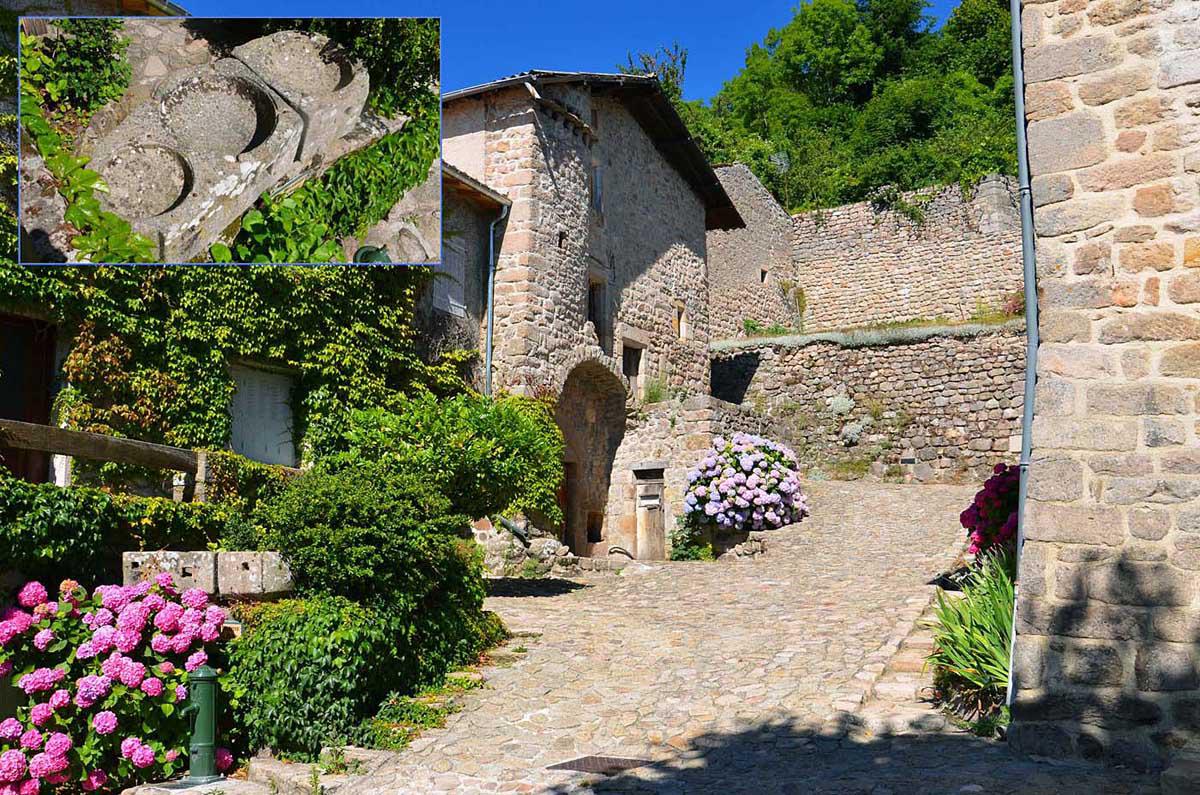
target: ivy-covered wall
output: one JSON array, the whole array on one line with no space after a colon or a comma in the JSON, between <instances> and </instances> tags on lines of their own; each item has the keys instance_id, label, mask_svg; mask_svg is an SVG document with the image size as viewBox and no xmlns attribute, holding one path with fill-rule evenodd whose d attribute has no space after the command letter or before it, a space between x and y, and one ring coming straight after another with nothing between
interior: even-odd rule
<instances>
[{"instance_id":1,"label":"ivy-covered wall","mask_svg":"<svg viewBox=\"0 0 1200 795\"><path fill-rule=\"evenodd\" d=\"M0 269L0 311L34 316L57 324L59 339L70 340L62 375L69 386L59 393L55 414L70 427L194 448L224 448L230 443L231 421L228 409L234 389L228 363L246 361L286 367L297 375L293 404L297 450L305 450L310 434L343 416L345 408L391 407L403 393L426 389L443 395L462 390L461 367L475 354L448 350L430 364L417 355L414 308L431 275L428 268L381 267L217 266L198 268L65 267L49 269L2 265Z\"/></svg>"}]
</instances>

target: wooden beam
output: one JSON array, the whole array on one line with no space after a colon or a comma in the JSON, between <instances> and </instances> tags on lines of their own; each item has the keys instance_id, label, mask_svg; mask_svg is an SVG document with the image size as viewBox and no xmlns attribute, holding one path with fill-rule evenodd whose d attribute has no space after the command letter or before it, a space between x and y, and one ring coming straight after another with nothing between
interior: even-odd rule
<instances>
[{"instance_id":1,"label":"wooden beam","mask_svg":"<svg viewBox=\"0 0 1200 795\"><path fill-rule=\"evenodd\" d=\"M97 433L67 430L51 426L0 419L0 446L53 453L89 459L138 465L150 468L195 473L197 469L197 453L191 450L130 439L119 438Z\"/></svg>"}]
</instances>

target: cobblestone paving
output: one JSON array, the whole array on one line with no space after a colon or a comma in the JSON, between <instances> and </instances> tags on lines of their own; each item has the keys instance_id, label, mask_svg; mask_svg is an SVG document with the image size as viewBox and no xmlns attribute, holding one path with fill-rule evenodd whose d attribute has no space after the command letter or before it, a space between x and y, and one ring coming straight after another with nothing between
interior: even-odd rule
<instances>
[{"instance_id":1,"label":"cobblestone paving","mask_svg":"<svg viewBox=\"0 0 1200 795\"><path fill-rule=\"evenodd\" d=\"M931 595L926 582L953 562L962 539L955 518L972 493L964 487L815 482L809 486L814 515L802 525L779 532L765 558L743 563L672 563L628 569L620 576L596 576L583 584L516 581L488 602L520 636L510 642L511 664L487 670L488 688L470 694L466 707L442 729L428 732L377 774L355 783L350 791L362 793L496 792L805 793L1080 792L1155 792L1126 772L1014 761L1001 746L958 733L877 737L859 727L852 713ZM547 766L587 754L647 758L651 764L613 777L545 770Z\"/></svg>"}]
</instances>

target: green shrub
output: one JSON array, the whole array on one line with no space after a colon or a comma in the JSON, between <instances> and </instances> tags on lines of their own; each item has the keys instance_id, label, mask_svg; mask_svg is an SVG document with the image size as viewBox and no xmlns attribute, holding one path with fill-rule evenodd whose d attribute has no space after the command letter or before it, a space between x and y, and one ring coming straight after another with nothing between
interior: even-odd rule
<instances>
[{"instance_id":1,"label":"green shrub","mask_svg":"<svg viewBox=\"0 0 1200 795\"><path fill-rule=\"evenodd\" d=\"M949 597L940 589L937 594L933 620L934 650L927 660L934 670L935 682L943 700L961 715L973 719L990 713L1003 703L1008 683L1011 637L1015 598L1012 553L1003 550L983 556L963 587L962 598Z\"/></svg>"},{"instance_id":2,"label":"green shrub","mask_svg":"<svg viewBox=\"0 0 1200 795\"><path fill-rule=\"evenodd\" d=\"M441 399L424 394L403 401L394 412L371 410L353 412L343 427L328 427L319 435L315 448L317 456L328 456L331 467L345 466L361 460L394 462L398 468L422 475L445 495L455 510L475 519L503 512L532 512L552 523L562 522L556 494L562 477L563 439L547 403L506 394L495 398L471 394Z\"/></svg>"},{"instance_id":3,"label":"green shrub","mask_svg":"<svg viewBox=\"0 0 1200 795\"><path fill-rule=\"evenodd\" d=\"M243 633L232 645L223 691L231 706L234 724L244 732L241 742L252 752L264 747L310 760L315 759L324 743L334 741L349 742L362 722L370 717L398 679L403 679L404 661L396 659L398 642L403 636L403 621L383 608L372 608L338 597L318 596L306 599L290 599L243 609Z\"/></svg>"},{"instance_id":4,"label":"green shrub","mask_svg":"<svg viewBox=\"0 0 1200 795\"><path fill-rule=\"evenodd\" d=\"M453 555L454 541L469 530L469 518L451 512L450 504L426 478L396 470L386 462L366 462L331 471L320 465L296 478L277 498L261 503L253 516L262 530L259 547L280 551L290 564L298 589L306 593L329 593L354 599L369 598L382 594L404 601L404 610L423 599L444 575L444 559Z\"/></svg>"},{"instance_id":5,"label":"green shrub","mask_svg":"<svg viewBox=\"0 0 1200 795\"><path fill-rule=\"evenodd\" d=\"M120 579L122 551L165 549L202 549L246 521L227 506L175 502L167 499L120 496L85 487L60 488L52 484L33 484L0 474L0 570L16 569L29 578L57 581L67 574L87 584Z\"/></svg>"},{"instance_id":6,"label":"green shrub","mask_svg":"<svg viewBox=\"0 0 1200 795\"><path fill-rule=\"evenodd\" d=\"M42 96L48 111L55 118L74 113L85 123L89 113L122 96L129 83L131 71L124 54L129 42L121 36L123 20L96 18L56 19L57 34L52 37L22 37L22 89Z\"/></svg>"},{"instance_id":7,"label":"green shrub","mask_svg":"<svg viewBox=\"0 0 1200 795\"><path fill-rule=\"evenodd\" d=\"M676 527L672 532L670 538L671 542L670 559L677 561L714 561L716 556L714 548L711 543L704 539L703 531L692 522L686 519L680 519Z\"/></svg>"}]
</instances>

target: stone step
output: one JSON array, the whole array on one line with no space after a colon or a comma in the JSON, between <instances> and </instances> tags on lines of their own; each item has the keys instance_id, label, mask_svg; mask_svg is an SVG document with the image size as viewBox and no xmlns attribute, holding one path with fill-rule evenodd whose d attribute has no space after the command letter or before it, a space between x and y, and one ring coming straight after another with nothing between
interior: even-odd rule
<instances>
[{"instance_id":1,"label":"stone step","mask_svg":"<svg viewBox=\"0 0 1200 795\"><path fill-rule=\"evenodd\" d=\"M923 732L943 731L949 724L945 715L930 709L902 709L898 708L884 711L859 713L859 717L862 727L867 731L877 735L892 735Z\"/></svg>"},{"instance_id":2,"label":"stone step","mask_svg":"<svg viewBox=\"0 0 1200 795\"><path fill-rule=\"evenodd\" d=\"M178 781L141 785L122 790L121 795L177 795L181 792L185 795L204 795L215 792L220 792L224 795L270 795L271 791L267 785L236 779L222 779L211 783L187 786Z\"/></svg>"},{"instance_id":3,"label":"stone step","mask_svg":"<svg viewBox=\"0 0 1200 795\"><path fill-rule=\"evenodd\" d=\"M917 674L922 674L926 673L926 656L918 652L908 652L902 651L888 663L886 671Z\"/></svg>"},{"instance_id":4,"label":"stone step","mask_svg":"<svg viewBox=\"0 0 1200 795\"><path fill-rule=\"evenodd\" d=\"M880 700L903 703L915 703L918 699L919 693L926 685L922 682L905 682L881 679L874 684L873 691L874 697Z\"/></svg>"},{"instance_id":5,"label":"stone step","mask_svg":"<svg viewBox=\"0 0 1200 795\"><path fill-rule=\"evenodd\" d=\"M344 774L322 774L318 765L288 762L267 757L255 757L248 763L248 782L264 786L272 795L310 795L316 791L326 795L335 795L348 787L352 777Z\"/></svg>"}]
</instances>

